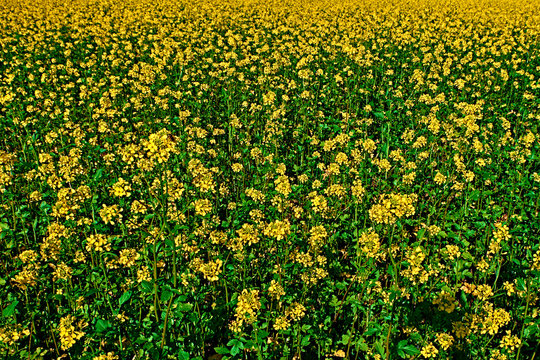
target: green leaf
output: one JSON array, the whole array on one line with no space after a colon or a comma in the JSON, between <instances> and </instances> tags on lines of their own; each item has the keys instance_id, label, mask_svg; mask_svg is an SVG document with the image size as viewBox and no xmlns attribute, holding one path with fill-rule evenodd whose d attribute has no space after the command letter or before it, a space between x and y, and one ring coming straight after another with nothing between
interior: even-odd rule
<instances>
[{"instance_id":1,"label":"green leaf","mask_svg":"<svg viewBox=\"0 0 540 360\"><path fill-rule=\"evenodd\" d=\"M519 278L516 280L517 284L517 289L520 291L526 291L527 289L527 287L524 280L521 278Z\"/></svg>"},{"instance_id":2,"label":"green leaf","mask_svg":"<svg viewBox=\"0 0 540 360\"><path fill-rule=\"evenodd\" d=\"M383 356L384 354L385 356L385 350L380 340L379 342L375 343L375 348L378 353Z\"/></svg>"},{"instance_id":3,"label":"green leaf","mask_svg":"<svg viewBox=\"0 0 540 360\"><path fill-rule=\"evenodd\" d=\"M254 348L256 345L256 343L255 342L251 340L246 340L248 341L245 341L244 347L248 349ZM244 338L241 339L245 340Z\"/></svg>"},{"instance_id":4,"label":"green leaf","mask_svg":"<svg viewBox=\"0 0 540 360\"><path fill-rule=\"evenodd\" d=\"M197 324L199 320L199 318L197 314L198 313L191 312L188 316L190 321L194 324Z\"/></svg>"},{"instance_id":5,"label":"green leaf","mask_svg":"<svg viewBox=\"0 0 540 360\"><path fill-rule=\"evenodd\" d=\"M351 336L347 334L343 334L342 337L341 341L337 342L342 344L344 345L347 345L349 341L350 337Z\"/></svg>"},{"instance_id":6,"label":"green leaf","mask_svg":"<svg viewBox=\"0 0 540 360\"><path fill-rule=\"evenodd\" d=\"M240 349L236 347L234 347L230 350L230 354L234 356L236 356L240 351Z\"/></svg>"},{"instance_id":7,"label":"green leaf","mask_svg":"<svg viewBox=\"0 0 540 360\"><path fill-rule=\"evenodd\" d=\"M99 168L101 169L98 169L94 176L94 180L95 182L99 181L102 177L103 173L103 169Z\"/></svg>"},{"instance_id":8,"label":"green leaf","mask_svg":"<svg viewBox=\"0 0 540 360\"><path fill-rule=\"evenodd\" d=\"M240 350L244 349L244 344L240 341L237 339L231 339L227 344L227 346L232 346L231 351L230 349L230 354L234 356L238 354L240 351Z\"/></svg>"},{"instance_id":9,"label":"green leaf","mask_svg":"<svg viewBox=\"0 0 540 360\"><path fill-rule=\"evenodd\" d=\"M364 338L360 338L359 342L357 344L359 350L362 351L368 351L369 347L368 346L365 342L365 340Z\"/></svg>"},{"instance_id":10,"label":"green leaf","mask_svg":"<svg viewBox=\"0 0 540 360\"><path fill-rule=\"evenodd\" d=\"M154 219L155 214L149 214L145 216L144 219L144 220L148 220L147 221L152 219L153 217Z\"/></svg>"},{"instance_id":11,"label":"green leaf","mask_svg":"<svg viewBox=\"0 0 540 360\"><path fill-rule=\"evenodd\" d=\"M466 295L464 291L461 291L461 300L465 303L467 303L467 299Z\"/></svg>"},{"instance_id":12,"label":"green leaf","mask_svg":"<svg viewBox=\"0 0 540 360\"><path fill-rule=\"evenodd\" d=\"M365 335L370 336L380 332L381 330L380 326L378 325L374 325L372 328L368 329L365 333Z\"/></svg>"},{"instance_id":13,"label":"green leaf","mask_svg":"<svg viewBox=\"0 0 540 360\"><path fill-rule=\"evenodd\" d=\"M188 360L190 359L189 355L190 354L185 351L181 350L178 355L178 359L181 360Z\"/></svg>"},{"instance_id":14,"label":"green leaf","mask_svg":"<svg viewBox=\"0 0 540 360\"><path fill-rule=\"evenodd\" d=\"M189 303L180 303L177 305L177 309L182 312L186 312L190 311L193 307L193 305Z\"/></svg>"},{"instance_id":15,"label":"green leaf","mask_svg":"<svg viewBox=\"0 0 540 360\"><path fill-rule=\"evenodd\" d=\"M403 340L398 343L398 355L403 358L405 358L409 356L410 355L415 355L420 353L420 352L417 348L412 345L408 345L407 340Z\"/></svg>"},{"instance_id":16,"label":"green leaf","mask_svg":"<svg viewBox=\"0 0 540 360\"><path fill-rule=\"evenodd\" d=\"M119 299L119 304L120 306L129 300L132 294L132 292L131 291L127 291L122 294L122 295Z\"/></svg>"},{"instance_id":17,"label":"green leaf","mask_svg":"<svg viewBox=\"0 0 540 360\"><path fill-rule=\"evenodd\" d=\"M168 247L173 248L175 247L175 243L174 241L170 239L167 239L166 238L165 243Z\"/></svg>"},{"instance_id":18,"label":"green leaf","mask_svg":"<svg viewBox=\"0 0 540 360\"><path fill-rule=\"evenodd\" d=\"M420 353L420 350L415 347L412 345L407 345L406 347L402 348L404 352L408 355L416 355Z\"/></svg>"},{"instance_id":19,"label":"green leaf","mask_svg":"<svg viewBox=\"0 0 540 360\"><path fill-rule=\"evenodd\" d=\"M478 229L482 229L486 227L486 223L481 221L476 221L478 222L474 222L474 224Z\"/></svg>"},{"instance_id":20,"label":"green leaf","mask_svg":"<svg viewBox=\"0 0 540 360\"><path fill-rule=\"evenodd\" d=\"M151 282L144 280L141 283L142 290L146 293L152 293L154 290L154 288Z\"/></svg>"},{"instance_id":21,"label":"green leaf","mask_svg":"<svg viewBox=\"0 0 540 360\"><path fill-rule=\"evenodd\" d=\"M111 326L110 322L100 319L98 319L96 323L96 331L99 333L101 333L105 331Z\"/></svg>"},{"instance_id":22,"label":"green leaf","mask_svg":"<svg viewBox=\"0 0 540 360\"><path fill-rule=\"evenodd\" d=\"M160 298L162 302L166 302L167 301L172 297L173 294L174 293L168 290L163 290L161 293L161 298Z\"/></svg>"},{"instance_id":23,"label":"green leaf","mask_svg":"<svg viewBox=\"0 0 540 360\"><path fill-rule=\"evenodd\" d=\"M536 325L531 325L524 329L524 333L523 334L524 338L529 338L537 334L538 332L538 326Z\"/></svg>"},{"instance_id":24,"label":"green leaf","mask_svg":"<svg viewBox=\"0 0 540 360\"><path fill-rule=\"evenodd\" d=\"M336 288L340 290L343 290L347 288L347 284L343 282L337 282L335 285Z\"/></svg>"},{"instance_id":25,"label":"green leaf","mask_svg":"<svg viewBox=\"0 0 540 360\"><path fill-rule=\"evenodd\" d=\"M244 347L243 344L240 340L236 339L231 339L227 344L227 346L231 346L240 348L241 349L245 348Z\"/></svg>"},{"instance_id":26,"label":"green leaf","mask_svg":"<svg viewBox=\"0 0 540 360\"><path fill-rule=\"evenodd\" d=\"M225 347L217 347L213 349L215 350L217 354L226 355L224 354L229 354L229 349Z\"/></svg>"},{"instance_id":27,"label":"green leaf","mask_svg":"<svg viewBox=\"0 0 540 360\"><path fill-rule=\"evenodd\" d=\"M18 300L15 300L1 312L4 317L8 317L11 316L14 312L16 307L19 302Z\"/></svg>"}]
</instances>

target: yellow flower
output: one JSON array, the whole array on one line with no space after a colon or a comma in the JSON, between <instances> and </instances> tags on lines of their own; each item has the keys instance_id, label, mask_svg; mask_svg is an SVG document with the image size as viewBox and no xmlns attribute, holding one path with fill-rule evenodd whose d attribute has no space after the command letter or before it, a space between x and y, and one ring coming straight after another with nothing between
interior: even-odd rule
<instances>
[{"instance_id":1,"label":"yellow flower","mask_svg":"<svg viewBox=\"0 0 540 360\"><path fill-rule=\"evenodd\" d=\"M288 319L286 315L284 316L280 316L277 318L275 320L273 327L276 331L284 330L288 329L290 325L290 321Z\"/></svg>"},{"instance_id":2,"label":"yellow flower","mask_svg":"<svg viewBox=\"0 0 540 360\"><path fill-rule=\"evenodd\" d=\"M38 276L37 272L32 265L28 265L23 268L23 270L16 275L15 275L12 281L16 286L22 290L26 290L27 288L35 286L37 283L37 276Z\"/></svg>"},{"instance_id":3,"label":"yellow flower","mask_svg":"<svg viewBox=\"0 0 540 360\"><path fill-rule=\"evenodd\" d=\"M222 267L223 263L222 260L218 259L217 260L209 262L204 264L199 267L199 271L203 273L204 276L208 281L213 282L218 281L219 279L218 275L222 272Z\"/></svg>"},{"instance_id":4,"label":"yellow flower","mask_svg":"<svg viewBox=\"0 0 540 360\"><path fill-rule=\"evenodd\" d=\"M301 304L296 302L291 305L289 309L287 309L286 314L287 315L294 321L298 321L299 320L305 316L305 312L306 308Z\"/></svg>"},{"instance_id":5,"label":"yellow flower","mask_svg":"<svg viewBox=\"0 0 540 360\"><path fill-rule=\"evenodd\" d=\"M243 169L244 168L242 164L238 163L234 163L232 166L232 168L233 172L237 173L242 171Z\"/></svg>"},{"instance_id":6,"label":"yellow flower","mask_svg":"<svg viewBox=\"0 0 540 360\"><path fill-rule=\"evenodd\" d=\"M199 199L194 202L195 210L196 215L204 216L208 214L212 209L212 204L210 200L206 199Z\"/></svg>"},{"instance_id":7,"label":"yellow flower","mask_svg":"<svg viewBox=\"0 0 540 360\"><path fill-rule=\"evenodd\" d=\"M510 330L506 330L506 335L502 338L500 346L510 351L513 351L521 345L521 341L520 338L515 335L512 335Z\"/></svg>"},{"instance_id":8,"label":"yellow flower","mask_svg":"<svg viewBox=\"0 0 540 360\"><path fill-rule=\"evenodd\" d=\"M272 280L270 284L270 286L268 290L269 294L276 299L279 300L279 298L285 294L285 292L283 288L279 283L274 280Z\"/></svg>"},{"instance_id":9,"label":"yellow flower","mask_svg":"<svg viewBox=\"0 0 540 360\"><path fill-rule=\"evenodd\" d=\"M119 356L114 354L113 352L109 352L106 354L104 354L97 356L94 357L93 360L118 360L119 358Z\"/></svg>"},{"instance_id":10,"label":"yellow flower","mask_svg":"<svg viewBox=\"0 0 540 360\"><path fill-rule=\"evenodd\" d=\"M433 304L438 306L439 311L444 311L448 313L452 313L458 304L454 296L444 291L443 290L435 300L433 300Z\"/></svg>"},{"instance_id":11,"label":"yellow flower","mask_svg":"<svg viewBox=\"0 0 540 360\"><path fill-rule=\"evenodd\" d=\"M60 319L60 323L58 328L60 336L61 346L62 350L67 350L71 348L76 342L78 340L83 337L85 333L80 330L88 325L82 320L75 324L74 323L76 318L72 315L68 315Z\"/></svg>"},{"instance_id":12,"label":"yellow flower","mask_svg":"<svg viewBox=\"0 0 540 360\"><path fill-rule=\"evenodd\" d=\"M151 280L151 276L149 271L147 267L145 266L143 266L143 267L137 270L137 282L140 283L143 281L149 281Z\"/></svg>"},{"instance_id":13,"label":"yellow flower","mask_svg":"<svg viewBox=\"0 0 540 360\"><path fill-rule=\"evenodd\" d=\"M454 341L454 339L450 334L444 333L441 333L437 334L437 341L443 350L448 350L452 345Z\"/></svg>"},{"instance_id":14,"label":"yellow flower","mask_svg":"<svg viewBox=\"0 0 540 360\"><path fill-rule=\"evenodd\" d=\"M421 349L421 355L425 358L436 358L438 351L436 347L430 342Z\"/></svg>"},{"instance_id":15,"label":"yellow flower","mask_svg":"<svg viewBox=\"0 0 540 360\"><path fill-rule=\"evenodd\" d=\"M437 185L442 185L445 181L446 183L446 176L445 176L439 172L437 172L434 178L435 183L439 184Z\"/></svg>"},{"instance_id":16,"label":"yellow flower","mask_svg":"<svg viewBox=\"0 0 540 360\"><path fill-rule=\"evenodd\" d=\"M417 195L415 194L406 195L396 194L383 194L379 199L378 203L371 207L369 211L370 219L376 223L383 224L394 224L398 218L407 217L415 214L415 209L413 205L417 200Z\"/></svg>"},{"instance_id":17,"label":"yellow flower","mask_svg":"<svg viewBox=\"0 0 540 360\"><path fill-rule=\"evenodd\" d=\"M365 192L365 188L364 188L361 180L359 179L355 179L353 183L353 186L351 186L351 190L352 194L356 199L361 201L361 198L364 196Z\"/></svg>"},{"instance_id":18,"label":"yellow flower","mask_svg":"<svg viewBox=\"0 0 540 360\"><path fill-rule=\"evenodd\" d=\"M53 281L55 281L59 279L66 280L70 280L72 276L73 270L69 266L64 263L59 263L61 264L57 265L55 270L53 274Z\"/></svg>"},{"instance_id":19,"label":"yellow flower","mask_svg":"<svg viewBox=\"0 0 540 360\"><path fill-rule=\"evenodd\" d=\"M446 245L446 250L450 260L455 260L455 259L460 257L461 255L461 253L458 246L456 245Z\"/></svg>"},{"instance_id":20,"label":"yellow flower","mask_svg":"<svg viewBox=\"0 0 540 360\"><path fill-rule=\"evenodd\" d=\"M110 194L113 196L120 197L129 197L131 194L130 190L131 191L132 189L130 184L122 178L119 178L117 182L114 184L110 190Z\"/></svg>"},{"instance_id":21,"label":"yellow flower","mask_svg":"<svg viewBox=\"0 0 540 360\"><path fill-rule=\"evenodd\" d=\"M281 240L285 238L290 232L290 224L288 220L287 219L283 221L277 220L268 224L264 230L264 235L278 239L276 240Z\"/></svg>"},{"instance_id":22,"label":"yellow flower","mask_svg":"<svg viewBox=\"0 0 540 360\"><path fill-rule=\"evenodd\" d=\"M114 225L116 220L117 221L121 221L122 217L122 216L121 212L124 210L118 207L120 206L116 205L109 206L105 205L103 207L99 212L100 216L105 223L105 224L109 224Z\"/></svg>"},{"instance_id":23,"label":"yellow flower","mask_svg":"<svg viewBox=\"0 0 540 360\"><path fill-rule=\"evenodd\" d=\"M111 245L109 239L106 235L100 234L94 234L89 236L86 240L86 250L89 252L95 251L96 252L110 251L111 249Z\"/></svg>"},{"instance_id":24,"label":"yellow flower","mask_svg":"<svg viewBox=\"0 0 540 360\"><path fill-rule=\"evenodd\" d=\"M359 252L358 256L364 256L368 258L376 258L379 256L379 252L381 245L380 239L378 234L374 231L368 228L368 231L361 234L358 240Z\"/></svg>"},{"instance_id":25,"label":"yellow flower","mask_svg":"<svg viewBox=\"0 0 540 360\"><path fill-rule=\"evenodd\" d=\"M235 311L237 320L245 323L252 324L256 321L257 313L261 306L258 290L250 290L244 289L238 298L238 302Z\"/></svg>"},{"instance_id":26,"label":"yellow flower","mask_svg":"<svg viewBox=\"0 0 540 360\"><path fill-rule=\"evenodd\" d=\"M140 258L140 255L136 249L123 249L120 251L120 255L117 262L125 267L130 267L134 266L136 261Z\"/></svg>"},{"instance_id":27,"label":"yellow flower","mask_svg":"<svg viewBox=\"0 0 540 360\"><path fill-rule=\"evenodd\" d=\"M274 182L276 187L276 191L286 197L291 193L291 186L288 177L284 175L280 175Z\"/></svg>"},{"instance_id":28,"label":"yellow flower","mask_svg":"<svg viewBox=\"0 0 540 360\"><path fill-rule=\"evenodd\" d=\"M475 290L474 289L473 295L477 296L480 300L486 300L490 297L494 295L494 294L492 289L490 285L484 284L482 285L478 285Z\"/></svg>"}]
</instances>

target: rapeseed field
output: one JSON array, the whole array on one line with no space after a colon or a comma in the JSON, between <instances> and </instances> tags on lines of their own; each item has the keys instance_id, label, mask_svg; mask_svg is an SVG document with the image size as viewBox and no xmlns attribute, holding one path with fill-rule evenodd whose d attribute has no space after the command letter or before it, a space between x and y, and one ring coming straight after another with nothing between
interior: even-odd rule
<instances>
[{"instance_id":1,"label":"rapeseed field","mask_svg":"<svg viewBox=\"0 0 540 360\"><path fill-rule=\"evenodd\" d=\"M442 359L531 360L540 357L540 133L540 2L535 0L390 0L192 0L4 0L0 1L0 359L134 360L139 359L223 360L228 359Z\"/></svg>"}]
</instances>

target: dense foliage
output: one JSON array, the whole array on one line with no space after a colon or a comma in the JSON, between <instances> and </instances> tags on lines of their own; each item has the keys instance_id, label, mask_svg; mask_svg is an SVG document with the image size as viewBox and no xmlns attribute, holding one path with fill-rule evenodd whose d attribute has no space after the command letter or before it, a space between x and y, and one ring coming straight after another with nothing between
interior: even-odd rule
<instances>
[{"instance_id":1,"label":"dense foliage","mask_svg":"<svg viewBox=\"0 0 540 360\"><path fill-rule=\"evenodd\" d=\"M497 1L419 1L135 0L51 0L33 1L5 0L0 2L0 352L1 359L330 359L533 359L539 350L540 232L539 56L540 4L535 0Z\"/></svg>"}]
</instances>

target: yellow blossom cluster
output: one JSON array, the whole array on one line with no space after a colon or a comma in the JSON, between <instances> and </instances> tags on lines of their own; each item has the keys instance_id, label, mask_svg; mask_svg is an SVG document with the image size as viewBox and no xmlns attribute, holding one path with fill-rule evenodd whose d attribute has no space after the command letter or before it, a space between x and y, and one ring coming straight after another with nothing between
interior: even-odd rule
<instances>
[{"instance_id":1,"label":"yellow blossom cluster","mask_svg":"<svg viewBox=\"0 0 540 360\"><path fill-rule=\"evenodd\" d=\"M369 213L370 219L374 222L380 224L391 224L396 223L397 219L414 215L415 211L414 204L417 200L417 195L415 194L406 195L396 194L385 194L380 197L378 202L370 208Z\"/></svg>"},{"instance_id":2,"label":"yellow blossom cluster","mask_svg":"<svg viewBox=\"0 0 540 360\"><path fill-rule=\"evenodd\" d=\"M252 324L256 321L257 313L260 309L261 305L260 301L259 292L258 290L252 290L244 289L238 297L238 302L236 306L235 313L235 318L229 327L235 332L239 332L244 325Z\"/></svg>"},{"instance_id":3,"label":"yellow blossom cluster","mask_svg":"<svg viewBox=\"0 0 540 360\"><path fill-rule=\"evenodd\" d=\"M87 323L83 320L76 321L75 317L72 315L68 315L61 318L58 327L59 335L60 337L61 347L63 350L67 350L71 348L75 343L85 335L85 332L81 330L86 327Z\"/></svg>"}]
</instances>

